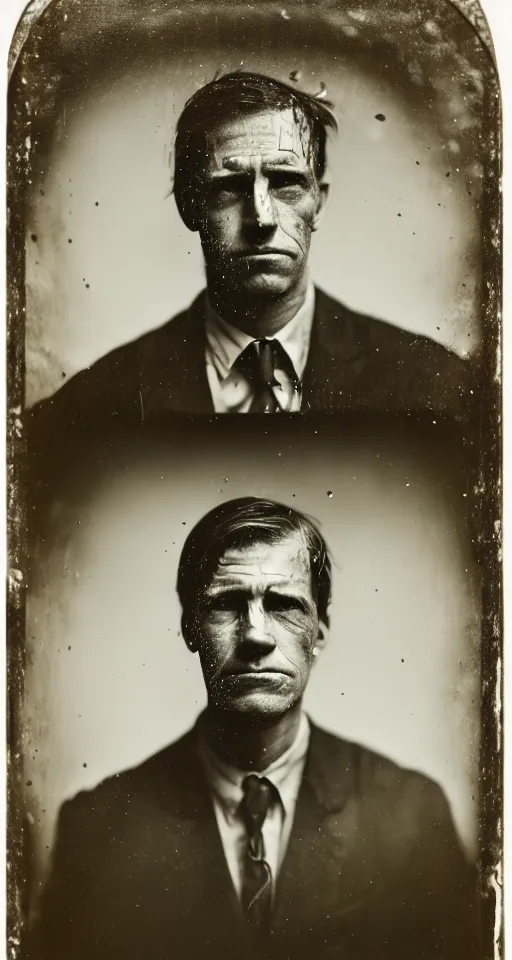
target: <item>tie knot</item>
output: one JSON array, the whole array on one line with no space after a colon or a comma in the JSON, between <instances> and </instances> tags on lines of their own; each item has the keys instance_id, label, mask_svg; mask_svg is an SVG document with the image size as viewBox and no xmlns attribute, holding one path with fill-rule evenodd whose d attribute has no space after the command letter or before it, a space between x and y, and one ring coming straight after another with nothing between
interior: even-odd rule
<instances>
[{"instance_id":1,"label":"tie knot","mask_svg":"<svg viewBox=\"0 0 512 960\"><path fill-rule=\"evenodd\" d=\"M262 338L251 342L244 350L238 359L237 365L253 385L263 387L271 387L280 385L275 376L275 368L285 352L278 341Z\"/></svg>"},{"instance_id":2,"label":"tie knot","mask_svg":"<svg viewBox=\"0 0 512 960\"><path fill-rule=\"evenodd\" d=\"M243 797L241 804L241 811L249 836L253 835L261 830L263 824L269 808L276 798L276 789L266 777L260 777L255 774L249 774L242 783Z\"/></svg>"},{"instance_id":3,"label":"tie knot","mask_svg":"<svg viewBox=\"0 0 512 960\"><path fill-rule=\"evenodd\" d=\"M253 393L253 400L249 412L260 413L275 413L284 410L283 401L278 399L274 389L282 387L282 373L287 378L295 391L300 390L300 382L297 377L291 360L281 343L276 339L265 338L252 341L242 352L237 359L235 366L244 376L252 387ZM279 370L279 380L276 374L276 370Z\"/></svg>"}]
</instances>

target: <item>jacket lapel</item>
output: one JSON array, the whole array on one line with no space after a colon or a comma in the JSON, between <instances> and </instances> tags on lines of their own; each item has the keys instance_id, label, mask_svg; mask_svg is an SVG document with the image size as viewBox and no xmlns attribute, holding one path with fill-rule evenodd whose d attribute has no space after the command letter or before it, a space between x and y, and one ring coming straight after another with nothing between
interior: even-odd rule
<instances>
[{"instance_id":1,"label":"jacket lapel","mask_svg":"<svg viewBox=\"0 0 512 960\"><path fill-rule=\"evenodd\" d=\"M303 395L302 412L334 412L357 405L356 381L365 363L365 352L357 338L351 313L344 306L331 299L320 289L316 288L315 309L309 352L303 379Z\"/></svg>"},{"instance_id":2,"label":"jacket lapel","mask_svg":"<svg viewBox=\"0 0 512 960\"><path fill-rule=\"evenodd\" d=\"M204 292L202 292L187 311L169 323L155 336L144 341L139 358L139 366L141 378L141 396L144 409L144 417L152 421L164 419L171 413L194 414L214 414L214 408L206 374L205 351Z\"/></svg>"},{"instance_id":3,"label":"jacket lapel","mask_svg":"<svg viewBox=\"0 0 512 960\"><path fill-rule=\"evenodd\" d=\"M243 949L246 936L244 923L224 852L209 791L195 747L195 731L191 731L177 745L162 753L160 762L154 772L158 785L158 811L153 812L152 820L158 823L163 816L161 827L154 833L159 843L153 855L146 858L149 865L144 887L151 915L162 917L161 929L156 935L158 942L179 943L183 932L190 955L197 956L207 943L213 957L229 942L234 957ZM155 909L156 902L162 903L160 909ZM150 886L153 894L148 896Z\"/></svg>"},{"instance_id":4,"label":"jacket lapel","mask_svg":"<svg viewBox=\"0 0 512 960\"><path fill-rule=\"evenodd\" d=\"M301 930L308 934L311 930L320 929L327 931L342 915L350 915L373 897L370 864L364 865L364 853L358 854L359 830L355 767L350 743L337 740L336 756L332 756L332 737L330 746L323 732L311 724L310 747L289 844L277 885L275 910L273 924L276 934L288 933L296 935Z\"/></svg>"}]
</instances>

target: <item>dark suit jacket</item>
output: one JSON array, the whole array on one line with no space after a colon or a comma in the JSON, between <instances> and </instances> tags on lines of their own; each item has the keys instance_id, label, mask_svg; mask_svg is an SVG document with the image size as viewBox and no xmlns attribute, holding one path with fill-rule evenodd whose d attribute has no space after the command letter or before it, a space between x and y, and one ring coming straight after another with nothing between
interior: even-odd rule
<instances>
[{"instance_id":1,"label":"dark suit jacket","mask_svg":"<svg viewBox=\"0 0 512 960\"><path fill-rule=\"evenodd\" d=\"M356 960L404 960L480 956L475 938L470 870L459 848L447 803L439 787L421 775L403 769L371 751L312 727L310 746L287 854L278 881L271 932L257 951L253 950L233 889L206 783L195 750L194 731L136 768L113 777L63 805L52 866L32 955L51 960L161 960L169 958L304 958Z\"/></svg>"},{"instance_id":2,"label":"dark suit jacket","mask_svg":"<svg viewBox=\"0 0 512 960\"><path fill-rule=\"evenodd\" d=\"M355 313L318 289L309 355L303 380L302 412L328 412L367 411L381 413L435 412L457 417L466 416L471 398L469 390L475 386L470 376L470 365L431 339L404 331L387 323ZM54 430L86 423L97 424L113 418L135 423L162 421L170 414L213 414L214 410L207 380L205 362L204 292L190 307L160 328L116 349L74 377L52 397L37 405L32 416L39 423L48 419Z\"/></svg>"}]
</instances>

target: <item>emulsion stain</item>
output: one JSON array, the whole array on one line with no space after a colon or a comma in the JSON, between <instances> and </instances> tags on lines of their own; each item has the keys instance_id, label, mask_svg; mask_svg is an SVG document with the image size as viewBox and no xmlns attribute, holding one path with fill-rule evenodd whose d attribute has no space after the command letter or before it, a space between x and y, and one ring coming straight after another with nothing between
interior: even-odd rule
<instances>
[{"instance_id":1,"label":"emulsion stain","mask_svg":"<svg viewBox=\"0 0 512 960\"><path fill-rule=\"evenodd\" d=\"M375 119L381 122L384 122L386 119L385 115L381 113L377 113L379 114L375 115Z\"/></svg>"},{"instance_id":2,"label":"emulsion stain","mask_svg":"<svg viewBox=\"0 0 512 960\"><path fill-rule=\"evenodd\" d=\"M31 233L31 239L33 242L37 242L38 237L37 236L34 232L32 235Z\"/></svg>"}]
</instances>

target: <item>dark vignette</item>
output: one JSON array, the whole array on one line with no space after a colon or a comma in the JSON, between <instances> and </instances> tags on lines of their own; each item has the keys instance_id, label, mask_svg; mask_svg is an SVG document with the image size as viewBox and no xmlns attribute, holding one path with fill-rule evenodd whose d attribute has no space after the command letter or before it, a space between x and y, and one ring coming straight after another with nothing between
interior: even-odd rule
<instances>
[{"instance_id":1,"label":"dark vignette","mask_svg":"<svg viewBox=\"0 0 512 960\"><path fill-rule=\"evenodd\" d=\"M7 304L6 321L7 343L6 367L7 373L7 413L6 436L7 470L7 530L8 570L6 619L7 721L7 806L6 871L7 949L12 956L19 956L23 919L26 914L27 838L23 813L23 778L21 714L24 692L25 656L25 586L23 573L25 569L27 520L25 506L26 441L22 427L25 387L25 283L24 212L27 171L20 147L24 140L25 115L19 108L18 92L14 83L8 92L8 128L6 170L6 213L7 245L6 250Z\"/></svg>"},{"instance_id":2,"label":"dark vignette","mask_svg":"<svg viewBox=\"0 0 512 960\"><path fill-rule=\"evenodd\" d=\"M482 675L481 688L480 806L480 878L483 896L483 928L492 931L499 898L503 907L502 881L503 751L502 718L503 649L502 548L502 426L501 387L503 373L501 347L502 277L502 215L500 185L502 172L501 102L498 81L486 89L486 105L489 121L483 207L485 229L483 247L483 316L486 323L486 334L483 345L479 439L479 459L477 497L481 498L475 512L479 519L476 535L476 553L481 575L482 605L481 660ZM503 956L503 924L496 945ZM488 951L491 957L492 942L489 937Z\"/></svg>"},{"instance_id":3,"label":"dark vignette","mask_svg":"<svg viewBox=\"0 0 512 960\"><path fill-rule=\"evenodd\" d=\"M501 886L502 832L502 793L503 787L500 683L502 678L501 461L502 438L501 419L501 258L502 228L499 184L501 175L501 108L498 82L491 63L485 91L487 127L485 133L486 156L482 210L484 228L482 310L484 334L482 352L482 372L478 430L473 449L479 466L471 474L477 481L469 497L473 505L473 543L481 575L482 603L482 652L480 798L480 869L485 957L492 956L497 891ZM29 37L57 44L58 26L47 9L27 32L24 22L35 18L26 11L17 29L12 48L22 48L13 74L8 97L7 193L7 360L8 382L7 457L7 521L9 564L7 603L7 794L8 812L7 843L7 940L10 956L18 958L27 904L28 852L24 816L21 709L23 700L25 657L25 599L27 574L26 445L22 425L25 385L24 329L25 325L25 265L24 246L25 218L31 168L25 141L29 128L26 101L29 91L22 81ZM484 42L489 43L488 27L477 0L454 0L454 6L474 25L476 45L478 26ZM58 104L63 91L56 91L50 76L45 92L50 115ZM62 80L72 88L76 79L70 70ZM498 947L503 952L503 934L501 930ZM108 45L103 46L105 59L109 59ZM49 55L47 65L56 66Z\"/></svg>"}]
</instances>

